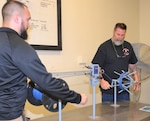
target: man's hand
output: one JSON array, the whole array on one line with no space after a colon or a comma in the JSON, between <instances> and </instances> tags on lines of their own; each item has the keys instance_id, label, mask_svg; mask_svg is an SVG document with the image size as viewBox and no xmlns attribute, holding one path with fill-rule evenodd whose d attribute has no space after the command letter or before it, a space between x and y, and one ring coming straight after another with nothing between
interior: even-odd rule
<instances>
[{"instance_id":1,"label":"man's hand","mask_svg":"<svg viewBox=\"0 0 150 121\"><path fill-rule=\"evenodd\" d=\"M100 81L100 84L101 88L105 90L110 89L110 84L108 83L109 82L103 79Z\"/></svg>"},{"instance_id":2,"label":"man's hand","mask_svg":"<svg viewBox=\"0 0 150 121\"><path fill-rule=\"evenodd\" d=\"M138 82L136 82L133 87L135 92L139 91L141 86L142 85Z\"/></svg>"},{"instance_id":3,"label":"man's hand","mask_svg":"<svg viewBox=\"0 0 150 121\"><path fill-rule=\"evenodd\" d=\"M80 104L83 105L85 105L87 103L88 99L86 95L85 94L81 94L81 100Z\"/></svg>"}]
</instances>

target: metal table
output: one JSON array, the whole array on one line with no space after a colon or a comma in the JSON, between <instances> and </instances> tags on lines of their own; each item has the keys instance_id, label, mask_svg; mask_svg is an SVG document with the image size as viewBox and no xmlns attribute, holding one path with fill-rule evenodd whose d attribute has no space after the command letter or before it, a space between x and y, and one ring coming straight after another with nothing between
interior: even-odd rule
<instances>
[{"instance_id":1,"label":"metal table","mask_svg":"<svg viewBox=\"0 0 150 121\"><path fill-rule=\"evenodd\" d=\"M94 119L91 118L92 114L92 106L85 107L76 109L71 111L65 112L62 113L62 121L94 121L92 120L99 121L150 121L150 112L146 112L138 109L148 105L140 103L137 103L124 101L122 102L121 102L116 103L120 105L119 107L115 107L109 106L113 103L101 103L96 105L96 118ZM34 121L58 121L58 114L54 114L49 116L37 119L31 120Z\"/></svg>"}]
</instances>

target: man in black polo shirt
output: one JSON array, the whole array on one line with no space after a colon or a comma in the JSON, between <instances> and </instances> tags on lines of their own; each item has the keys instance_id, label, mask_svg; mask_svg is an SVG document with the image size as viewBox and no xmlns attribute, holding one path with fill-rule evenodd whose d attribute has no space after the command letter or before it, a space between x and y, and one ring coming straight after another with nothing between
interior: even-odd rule
<instances>
[{"instance_id":1,"label":"man in black polo shirt","mask_svg":"<svg viewBox=\"0 0 150 121\"><path fill-rule=\"evenodd\" d=\"M118 79L119 77L118 75L113 72L115 71L119 73L122 73L122 70L126 72L127 72L129 68L131 72L135 72L133 76L134 76L134 80L139 83L135 83L134 86L134 90L137 91L140 89L139 80L137 72L136 64L138 60L137 59L134 52L132 47L130 43L124 40L126 32L127 27L126 26L124 23L117 23L114 28L113 35L114 36L110 39L101 44L96 53L92 61L93 64L99 64L99 65L103 70L104 68L105 73L101 75L102 79L100 82L100 87L102 94L102 102L111 101L115 100L114 99L114 88L111 87L112 78L113 79ZM120 93L117 93L117 100L130 100L129 95L130 94L126 91L124 91ZM117 88L117 92L120 90L118 86Z\"/></svg>"}]
</instances>

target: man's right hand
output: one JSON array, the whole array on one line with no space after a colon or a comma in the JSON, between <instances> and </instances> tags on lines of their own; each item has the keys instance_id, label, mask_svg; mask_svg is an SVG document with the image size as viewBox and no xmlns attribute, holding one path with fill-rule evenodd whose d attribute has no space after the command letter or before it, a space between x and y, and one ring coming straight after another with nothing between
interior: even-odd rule
<instances>
[{"instance_id":1,"label":"man's right hand","mask_svg":"<svg viewBox=\"0 0 150 121\"><path fill-rule=\"evenodd\" d=\"M86 95L85 94L81 94L81 100L80 104L83 105L85 105L87 103L88 99Z\"/></svg>"},{"instance_id":2,"label":"man's right hand","mask_svg":"<svg viewBox=\"0 0 150 121\"><path fill-rule=\"evenodd\" d=\"M110 84L108 83L109 82L103 79L100 81L100 85L102 89L106 90L110 89Z\"/></svg>"}]
</instances>

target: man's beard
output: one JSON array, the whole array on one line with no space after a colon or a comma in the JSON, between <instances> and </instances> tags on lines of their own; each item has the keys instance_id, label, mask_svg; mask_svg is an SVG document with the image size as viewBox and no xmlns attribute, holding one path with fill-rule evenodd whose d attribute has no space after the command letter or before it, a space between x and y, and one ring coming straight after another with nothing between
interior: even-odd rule
<instances>
[{"instance_id":1,"label":"man's beard","mask_svg":"<svg viewBox=\"0 0 150 121\"><path fill-rule=\"evenodd\" d=\"M119 46L123 44L124 42L124 40L113 39L115 40L113 41L116 46Z\"/></svg>"},{"instance_id":2,"label":"man's beard","mask_svg":"<svg viewBox=\"0 0 150 121\"><path fill-rule=\"evenodd\" d=\"M22 32L20 36L22 39L27 40L28 37L27 30L26 30Z\"/></svg>"},{"instance_id":3,"label":"man's beard","mask_svg":"<svg viewBox=\"0 0 150 121\"><path fill-rule=\"evenodd\" d=\"M25 40L27 40L28 37L27 30L24 25L22 21L22 25L20 30L21 32L20 37Z\"/></svg>"}]
</instances>

